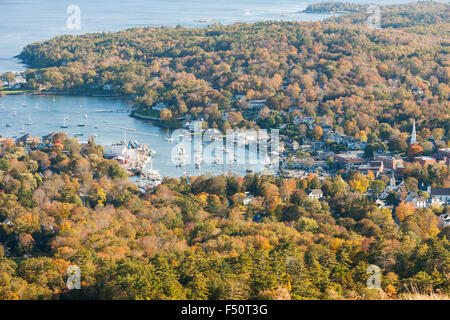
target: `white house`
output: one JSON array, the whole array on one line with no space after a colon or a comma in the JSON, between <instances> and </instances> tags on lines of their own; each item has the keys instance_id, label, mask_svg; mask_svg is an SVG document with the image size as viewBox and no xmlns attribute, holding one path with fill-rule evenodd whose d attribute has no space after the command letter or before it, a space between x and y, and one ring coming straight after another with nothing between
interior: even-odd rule
<instances>
[{"instance_id":1,"label":"white house","mask_svg":"<svg viewBox=\"0 0 450 320\"><path fill-rule=\"evenodd\" d=\"M439 202L442 204L445 204L450 203L450 188L428 188L428 190L431 196L432 200L432 201Z\"/></svg>"},{"instance_id":2,"label":"white house","mask_svg":"<svg viewBox=\"0 0 450 320\"><path fill-rule=\"evenodd\" d=\"M309 194L309 196L308 194L309 199L314 200L318 200L323 197L323 193L321 189L313 189Z\"/></svg>"},{"instance_id":3,"label":"white house","mask_svg":"<svg viewBox=\"0 0 450 320\"><path fill-rule=\"evenodd\" d=\"M266 105L267 100L250 100L248 104L248 107L252 109L256 109L260 110L264 108Z\"/></svg>"},{"instance_id":4,"label":"white house","mask_svg":"<svg viewBox=\"0 0 450 320\"><path fill-rule=\"evenodd\" d=\"M423 197L417 197L413 198L412 202L416 208L426 208L427 206L427 199Z\"/></svg>"},{"instance_id":5,"label":"white house","mask_svg":"<svg viewBox=\"0 0 450 320\"><path fill-rule=\"evenodd\" d=\"M415 208L426 208L427 206L427 199L423 197L419 196L418 196L416 192L412 192L406 197L405 202L411 203L413 204Z\"/></svg>"}]
</instances>

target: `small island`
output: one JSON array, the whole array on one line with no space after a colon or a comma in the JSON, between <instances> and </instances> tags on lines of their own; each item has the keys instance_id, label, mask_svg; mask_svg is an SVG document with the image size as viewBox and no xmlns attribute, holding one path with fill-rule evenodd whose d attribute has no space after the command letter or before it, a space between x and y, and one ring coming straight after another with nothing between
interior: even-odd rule
<instances>
[{"instance_id":1,"label":"small island","mask_svg":"<svg viewBox=\"0 0 450 320\"><path fill-rule=\"evenodd\" d=\"M305 13L350 13L359 12L366 9L369 6L360 4L343 2L324 2L320 3L312 4L308 5L306 9L301 12Z\"/></svg>"}]
</instances>

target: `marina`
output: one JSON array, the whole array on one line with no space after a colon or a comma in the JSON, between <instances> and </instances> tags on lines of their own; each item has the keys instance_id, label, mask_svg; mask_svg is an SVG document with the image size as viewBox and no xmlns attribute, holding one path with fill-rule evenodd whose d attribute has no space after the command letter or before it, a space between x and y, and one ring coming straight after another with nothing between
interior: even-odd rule
<instances>
[{"instance_id":1,"label":"marina","mask_svg":"<svg viewBox=\"0 0 450 320\"><path fill-rule=\"evenodd\" d=\"M200 153L198 145L191 147L191 157L184 156L179 158L179 163L172 163L172 150L177 147L180 138L173 136L171 130L159 127L150 122L129 117L128 114L131 110L131 104L127 101L115 98L95 97L36 95L13 95L0 98L0 114L4 121L0 131L0 135L9 138L18 138L28 133L33 136L41 137L52 132L64 132L70 137L76 137L81 142L86 142L90 137L106 148L110 145L133 141L139 145L147 145L149 150L153 150L151 158L151 166L147 163L144 169L142 156L133 166L135 171L141 171L149 170L143 177L150 177L149 181L156 181L155 170L163 177L177 177L189 175L211 175L231 172L234 174L244 176L248 168L257 173L264 169L264 163L252 165L238 164L235 160L231 165L225 165L218 154L212 154L214 164L207 162L204 154ZM194 144L196 139L187 135L186 140ZM200 146L205 149L212 141L206 141ZM249 157L253 155L249 152Z\"/></svg>"}]
</instances>

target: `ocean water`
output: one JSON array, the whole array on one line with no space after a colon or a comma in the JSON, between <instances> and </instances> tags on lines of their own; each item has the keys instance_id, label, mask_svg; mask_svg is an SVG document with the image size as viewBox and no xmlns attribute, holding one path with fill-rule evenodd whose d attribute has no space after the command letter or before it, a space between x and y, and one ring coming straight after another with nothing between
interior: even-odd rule
<instances>
[{"instance_id":1,"label":"ocean water","mask_svg":"<svg viewBox=\"0 0 450 320\"><path fill-rule=\"evenodd\" d=\"M77 137L80 142L85 142L92 136L97 144L107 145L124 140L134 140L141 144L146 144L152 149L157 153L153 158L153 169L157 169L163 176L177 177L184 175L184 168L176 167L176 163L172 162L172 149L176 152L178 135L171 130L162 128L146 121L139 120L128 116L131 105L123 99L96 97L33 95L11 95L0 98L0 135L9 138L21 137L25 133L41 137L52 132L65 132L69 137L73 137L77 134L83 134ZM231 166L222 164L214 165L203 164L201 170L196 169L194 165L194 157L191 153L191 163L186 164L186 171L193 175L227 173L231 170L234 174L245 175L247 168L259 172L264 168L264 159L255 164L235 164ZM247 161L250 156L257 158L257 153L246 150ZM68 128L61 128L65 117ZM130 128L136 131L126 131L125 138L123 128ZM166 141L169 137L174 137L174 142ZM203 149L212 142L206 141ZM206 152L202 158L206 160ZM77 125L84 123L82 127Z\"/></svg>"},{"instance_id":2,"label":"ocean water","mask_svg":"<svg viewBox=\"0 0 450 320\"><path fill-rule=\"evenodd\" d=\"M21 52L22 48L32 42L47 40L59 35L115 31L140 26L173 26L180 25L194 27L201 27L216 22L223 24L229 24L237 22L252 22L266 20L293 20L314 21L323 19L329 16L325 14L310 14L300 13L308 4L318 2L314 0L229 0L225 1L203 0L95 0L0 0L0 74L7 71L21 71L26 68L17 61L13 57ZM81 14L80 29L68 29L67 21L71 14L66 12L70 5L78 6ZM407 0L345 0L350 2L388 4L410 2ZM203 20L209 22L199 22Z\"/></svg>"}]
</instances>

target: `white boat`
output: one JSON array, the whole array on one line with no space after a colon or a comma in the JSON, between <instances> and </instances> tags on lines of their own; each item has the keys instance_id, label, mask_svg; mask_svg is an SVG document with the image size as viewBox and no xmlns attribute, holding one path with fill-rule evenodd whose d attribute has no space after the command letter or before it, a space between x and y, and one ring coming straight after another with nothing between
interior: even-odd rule
<instances>
[{"instance_id":1,"label":"white boat","mask_svg":"<svg viewBox=\"0 0 450 320\"><path fill-rule=\"evenodd\" d=\"M13 110L12 116L17 116L17 112L15 108L11 109Z\"/></svg>"},{"instance_id":2,"label":"white boat","mask_svg":"<svg viewBox=\"0 0 450 320\"><path fill-rule=\"evenodd\" d=\"M25 134L25 129L23 125L22 128L20 132L21 134Z\"/></svg>"}]
</instances>

